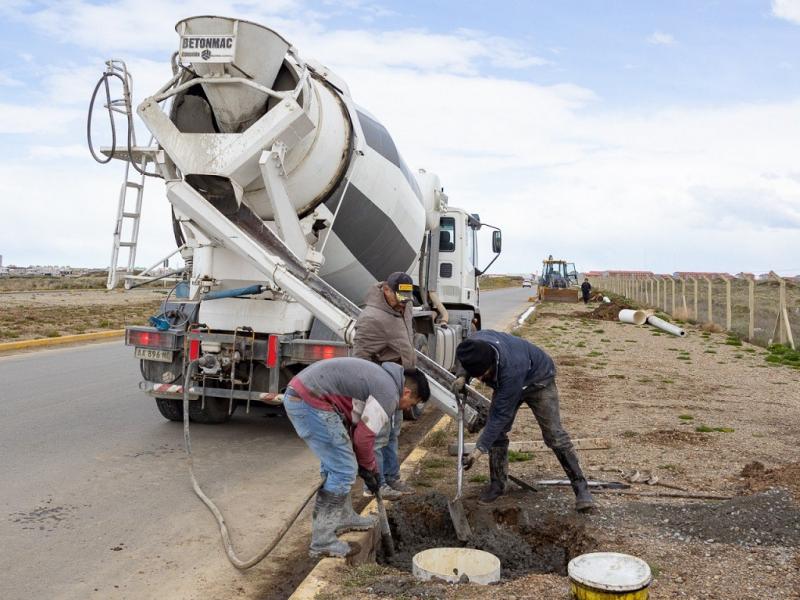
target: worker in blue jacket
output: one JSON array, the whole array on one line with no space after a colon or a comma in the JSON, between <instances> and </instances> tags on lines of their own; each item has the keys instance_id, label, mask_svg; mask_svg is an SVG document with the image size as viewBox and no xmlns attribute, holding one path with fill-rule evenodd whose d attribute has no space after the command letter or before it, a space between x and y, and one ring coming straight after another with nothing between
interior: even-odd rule
<instances>
[{"instance_id":1,"label":"worker in blue jacket","mask_svg":"<svg viewBox=\"0 0 800 600\"><path fill-rule=\"evenodd\" d=\"M490 503L506 493L508 477L508 435L520 406L524 403L530 407L540 427L545 444L552 449L568 477L576 497L576 510L583 512L593 509L594 503L570 438L561 423L555 364L549 355L537 346L518 337L491 330L480 330L458 345L456 354L460 367L452 390L459 394L472 377L478 378L494 390L487 422L473 451L463 459L467 469L483 454L489 454L490 484L480 496L481 503Z\"/></svg>"}]
</instances>

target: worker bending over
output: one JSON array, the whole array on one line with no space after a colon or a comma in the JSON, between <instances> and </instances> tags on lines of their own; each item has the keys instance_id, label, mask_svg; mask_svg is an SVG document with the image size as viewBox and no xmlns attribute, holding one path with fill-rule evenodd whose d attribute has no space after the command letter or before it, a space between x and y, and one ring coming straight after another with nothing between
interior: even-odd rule
<instances>
[{"instance_id":1,"label":"worker bending over","mask_svg":"<svg viewBox=\"0 0 800 600\"><path fill-rule=\"evenodd\" d=\"M310 555L347 556L350 546L337 538L337 533L354 530L367 530L375 524L373 519L359 516L352 508L350 491L358 473L372 492L377 492L380 486L375 457L374 443L376 436L389 427L391 416L399 409L410 408L420 401L426 401L430 393L426 377L419 370L404 372L401 366L393 363L375 364L361 359L346 357L320 361L309 366L290 381L282 403L297 433L320 460L323 483L317 494L312 516L312 535Z\"/></svg>"},{"instance_id":2,"label":"worker bending over","mask_svg":"<svg viewBox=\"0 0 800 600\"><path fill-rule=\"evenodd\" d=\"M524 403L530 407L540 427L545 444L553 451L568 477L576 497L576 510L584 512L595 506L570 438L561 425L558 391L556 385L556 367L550 356L537 346L512 335L490 330L480 330L458 345L456 355L461 367L453 386L455 392L460 394L470 377L476 377L494 390L487 422L477 442L476 447L464 460L465 468L469 468L482 454L489 454L490 484L480 496L480 503L491 503L507 492L509 433L519 408Z\"/></svg>"},{"instance_id":3,"label":"worker bending over","mask_svg":"<svg viewBox=\"0 0 800 600\"><path fill-rule=\"evenodd\" d=\"M404 369L416 368L416 357L413 342L412 307L413 279L407 274L402 272L394 272L384 281L370 287L366 295L364 308L356 321L353 356L379 363L392 362L401 364ZM403 411L399 409L391 417L391 426L387 431L388 435L379 437L375 443L376 458L380 480L382 498L395 499L404 494L411 494L415 489L400 479L399 436L403 419ZM372 492L365 488L364 495L371 496Z\"/></svg>"}]
</instances>

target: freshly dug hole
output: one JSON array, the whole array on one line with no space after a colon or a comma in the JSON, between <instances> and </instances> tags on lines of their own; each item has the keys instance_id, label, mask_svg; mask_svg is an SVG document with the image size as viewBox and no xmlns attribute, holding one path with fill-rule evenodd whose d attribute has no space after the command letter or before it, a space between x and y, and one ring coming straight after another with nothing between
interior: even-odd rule
<instances>
[{"instance_id":1,"label":"freshly dug hole","mask_svg":"<svg viewBox=\"0 0 800 600\"><path fill-rule=\"evenodd\" d=\"M556 573L565 576L567 563L575 556L595 549L595 540L587 534L580 517L572 516L566 517L543 511L525 509L509 498L497 502L495 506L483 506L467 501L465 507L474 536L468 543L459 542L449 516L446 497L436 491L425 495L409 496L393 503L387 510L396 548L394 557L378 556L379 563L410 571L413 556L420 551L436 547L471 547L490 552L500 559L503 578L514 578L529 573Z\"/></svg>"}]
</instances>

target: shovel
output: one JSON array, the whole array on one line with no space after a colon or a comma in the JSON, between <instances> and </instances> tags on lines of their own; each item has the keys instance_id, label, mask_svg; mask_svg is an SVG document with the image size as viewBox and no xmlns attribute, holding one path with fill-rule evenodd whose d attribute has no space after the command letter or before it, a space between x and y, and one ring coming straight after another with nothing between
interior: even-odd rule
<instances>
[{"instance_id":1,"label":"shovel","mask_svg":"<svg viewBox=\"0 0 800 600\"><path fill-rule=\"evenodd\" d=\"M394 543L392 537L384 504L379 490L375 495L377 505L382 544L385 555L390 557L395 555L395 551Z\"/></svg>"},{"instance_id":2,"label":"shovel","mask_svg":"<svg viewBox=\"0 0 800 600\"><path fill-rule=\"evenodd\" d=\"M456 533L458 539L463 542L468 541L472 536L471 529L461 500L463 477L463 466L462 461L464 445L464 399L456 395L456 400L458 407L458 444L457 467L457 490L454 498L448 501L448 508Z\"/></svg>"}]
</instances>

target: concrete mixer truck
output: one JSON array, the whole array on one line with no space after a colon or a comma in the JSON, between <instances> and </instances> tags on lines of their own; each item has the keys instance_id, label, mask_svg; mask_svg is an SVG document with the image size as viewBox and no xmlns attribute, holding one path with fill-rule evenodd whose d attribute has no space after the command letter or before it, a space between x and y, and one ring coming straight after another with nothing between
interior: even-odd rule
<instances>
[{"instance_id":1,"label":"concrete mixer truck","mask_svg":"<svg viewBox=\"0 0 800 600\"><path fill-rule=\"evenodd\" d=\"M359 306L369 286L400 270L414 278L414 330L420 365L432 382L432 401L453 415L457 408L448 388L456 345L481 323L479 304L477 232L490 229L494 259L501 252L501 232L462 209L450 206L441 183L434 173L409 170L387 129L376 118L353 102L346 82L320 63L302 59L292 44L267 27L239 19L203 16L184 19L176 25L180 45L172 58L173 78L138 106L137 113L154 138L148 147L136 146L131 103L131 77L122 61L110 61L94 92L106 88L106 108L124 114L128 122L128 142L101 149L105 162L115 157L127 161L115 232L109 285L114 286L120 249L129 248L131 257L124 275L127 287L152 279L152 268L138 274L133 270L143 185L151 177L162 178L172 211L174 233L185 267L176 275L177 283L150 326L127 327L125 341L141 364L141 389L155 399L159 412L169 420L182 420L182 395L187 385L192 420L214 424L228 420L238 405L277 405L288 380L305 365L321 359L348 354ZM467 419L474 423L489 402L471 389ZM108 84L113 78L122 81L122 99L112 101ZM201 359L192 381L183 381L187 362ZM133 238L122 239L126 219L133 221ZM126 191L135 190L135 208L129 208Z\"/></svg>"}]
</instances>

